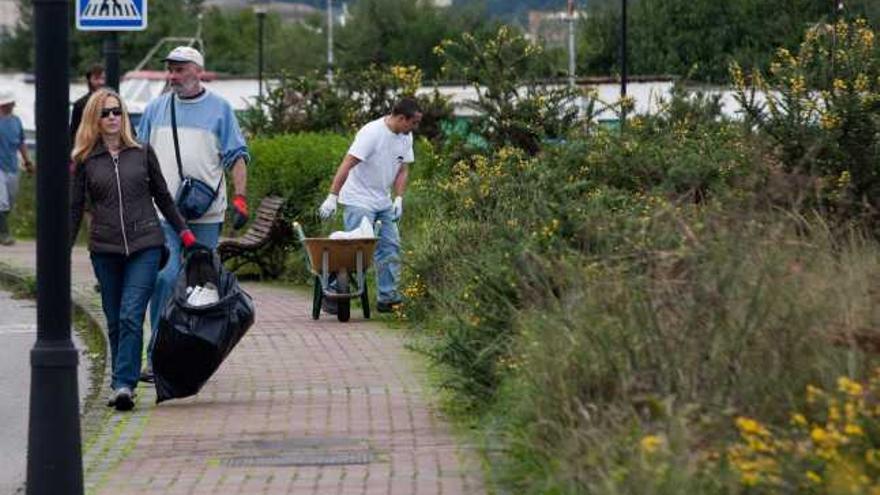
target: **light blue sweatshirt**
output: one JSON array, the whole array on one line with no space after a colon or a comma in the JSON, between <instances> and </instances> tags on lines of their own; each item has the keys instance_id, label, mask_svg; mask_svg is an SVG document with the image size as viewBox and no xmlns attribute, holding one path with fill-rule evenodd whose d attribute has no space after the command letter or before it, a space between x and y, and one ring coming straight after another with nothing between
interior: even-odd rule
<instances>
[{"instance_id":1,"label":"light blue sweatshirt","mask_svg":"<svg viewBox=\"0 0 880 495\"><path fill-rule=\"evenodd\" d=\"M219 96L208 90L195 99L182 99L175 97L176 118L183 174L203 181L213 188L220 186L217 198L204 216L191 222L195 223L217 223L223 221L227 203L224 171L229 168L240 158L250 161L248 149L231 105ZM170 100L172 92L162 94L148 104L140 121L137 133L140 139L148 141L155 151L170 192L175 196L181 182L176 159L171 123Z\"/></svg>"}]
</instances>

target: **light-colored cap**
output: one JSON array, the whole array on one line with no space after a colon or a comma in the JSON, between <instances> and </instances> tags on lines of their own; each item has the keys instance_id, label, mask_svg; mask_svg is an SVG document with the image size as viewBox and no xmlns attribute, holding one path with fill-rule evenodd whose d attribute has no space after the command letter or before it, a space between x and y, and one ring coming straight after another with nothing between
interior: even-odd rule
<instances>
[{"instance_id":1,"label":"light-colored cap","mask_svg":"<svg viewBox=\"0 0 880 495\"><path fill-rule=\"evenodd\" d=\"M204 68L204 57L197 49L187 46L178 46L171 51L163 60L165 62L190 62Z\"/></svg>"},{"instance_id":2,"label":"light-colored cap","mask_svg":"<svg viewBox=\"0 0 880 495\"><path fill-rule=\"evenodd\" d=\"M4 106L10 104L15 103L15 95L10 91L0 91L0 106Z\"/></svg>"}]
</instances>

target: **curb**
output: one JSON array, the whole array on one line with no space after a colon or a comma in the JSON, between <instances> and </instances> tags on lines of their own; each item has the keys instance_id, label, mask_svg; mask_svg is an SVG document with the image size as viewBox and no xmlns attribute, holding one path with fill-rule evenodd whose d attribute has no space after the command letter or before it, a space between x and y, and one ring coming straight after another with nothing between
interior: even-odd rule
<instances>
[{"instance_id":1,"label":"curb","mask_svg":"<svg viewBox=\"0 0 880 495\"><path fill-rule=\"evenodd\" d=\"M102 392L110 381L110 371L107 358L108 340L99 301L94 296L90 297L83 290L72 285L71 298L73 328L86 346L85 351L88 355L89 371L89 390L84 399L80 416L83 463L87 467L86 454L103 430L108 416L103 405ZM13 266L0 261L0 287L24 293L29 300L35 297L36 285L35 276L32 271ZM19 491L24 492L24 486Z\"/></svg>"}]
</instances>

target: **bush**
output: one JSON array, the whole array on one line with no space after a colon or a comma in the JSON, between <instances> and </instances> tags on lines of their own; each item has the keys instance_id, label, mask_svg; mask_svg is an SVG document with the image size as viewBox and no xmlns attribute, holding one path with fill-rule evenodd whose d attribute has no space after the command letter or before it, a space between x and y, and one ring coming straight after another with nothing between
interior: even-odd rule
<instances>
[{"instance_id":1,"label":"bush","mask_svg":"<svg viewBox=\"0 0 880 495\"><path fill-rule=\"evenodd\" d=\"M844 221L855 215L865 215L874 223L880 225L880 90L880 46L875 41L875 33L863 19L849 23L842 20L833 25L818 25L808 31L798 53L794 54L784 49L779 49L768 76L755 72L751 78L754 87L747 89L745 76L739 66L733 65L731 72L738 89L738 99L745 109L748 124L756 127L768 136L778 148L777 154L788 173L807 176L805 191L814 203L828 208ZM767 102L755 98L755 89L763 92Z\"/></svg>"},{"instance_id":2,"label":"bush","mask_svg":"<svg viewBox=\"0 0 880 495\"><path fill-rule=\"evenodd\" d=\"M322 225L317 215L317 209L327 192L337 167L348 149L350 137L333 134L304 133L253 139L249 144L254 164L249 169L248 187L250 202L256 206L264 196L277 195L287 199L282 213L285 220L291 222L296 221L301 224L307 235L314 236L330 228ZM288 258L289 277L301 280L305 273L299 260ZM293 240L290 248L298 249L299 243Z\"/></svg>"},{"instance_id":3,"label":"bush","mask_svg":"<svg viewBox=\"0 0 880 495\"><path fill-rule=\"evenodd\" d=\"M820 219L769 207L767 188L775 161L766 159L761 139L742 126L719 118L717 101L676 94L660 115L636 115L620 133L597 131L567 143L546 147L535 156L511 146L463 158L449 168L435 167L432 183L414 183L404 238L407 251L402 289L408 300L403 316L430 337L420 347L444 372L442 385L454 392L456 410L484 419L494 450L506 454L492 472L512 493L745 493L735 469L722 459L726 443L735 440L734 415L756 415L775 425L787 422L786 407L798 408L807 383L829 384L841 374L863 375L871 361L847 336L857 328L876 329L880 316L869 281L880 274L880 248L855 230L846 237Z\"/></svg>"},{"instance_id":4,"label":"bush","mask_svg":"<svg viewBox=\"0 0 880 495\"><path fill-rule=\"evenodd\" d=\"M594 116L595 104L593 98L566 87L556 88L548 87L537 80L542 60L541 47L507 26L500 26L488 40L466 32L458 40L445 40L435 48L435 53L444 60L443 71L448 76L461 77L474 86L478 99L467 103L477 112L476 123L479 131L495 149L507 146L517 147L533 155L539 151L545 142L562 140L578 130L578 124L588 125ZM578 96L586 96L588 100L585 116L579 116Z\"/></svg>"},{"instance_id":5,"label":"bush","mask_svg":"<svg viewBox=\"0 0 880 495\"><path fill-rule=\"evenodd\" d=\"M415 67L393 66L389 68L372 65L368 68L354 72L338 72L334 85L329 85L322 74L315 72L300 76L282 75L280 82L269 90L267 95L259 104L246 110L243 115L242 126L250 135L270 135L305 132L353 132L366 123L390 112L395 102L402 97L414 97L424 111L419 134L435 140L440 134L440 123L452 117L452 109L447 98L442 96L437 90L430 94L416 95L416 90L421 86L422 71Z\"/></svg>"}]
</instances>

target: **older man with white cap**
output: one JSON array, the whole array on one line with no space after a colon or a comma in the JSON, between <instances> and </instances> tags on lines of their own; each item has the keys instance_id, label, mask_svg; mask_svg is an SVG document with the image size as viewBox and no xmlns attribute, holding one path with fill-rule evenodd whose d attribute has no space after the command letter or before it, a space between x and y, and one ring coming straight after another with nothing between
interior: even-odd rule
<instances>
[{"instance_id":1,"label":"older man with white cap","mask_svg":"<svg viewBox=\"0 0 880 495\"><path fill-rule=\"evenodd\" d=\"M201 82L205 64L203 55L195 48L187 46L177 46L165 58L167 72L166 77L170 90L148 104L140 121L137 133L140 139L150 144L155 151L169 191L177 192L178 206L200 243L214 249L217 245L227 206L225 172L230 173L235 197L231 200L233 226L237 229L243 227L248 218L248 207L246 199L247 165L250 159L246 143L231 105L221 97L204 87ZM150 304L150 314L152 333L148 354L149 364L160 316L171 294L180 265L181 242L171 225L163 220L162 224L171 256L164 269L160 272ZM148 368L142 378L149 380L152 371Z\"/></svg>"},{"instance_id":2,"label":"older man with white cap","mask_svg":"<svg viewBox=\"0 0 880 495\"><path fill-rule=\"evenodd\" d=\"M8 216L14 204L19 182L19 164L17 158L17 152L21 153L24 167L30 173L34 170L26 147L23 127L20 120L13 112L15 101L14 95L7 91L0 91L0 245L8 246L14 244L14 239L10 233L8 223Z\"/></svg>"}]
</instances>

